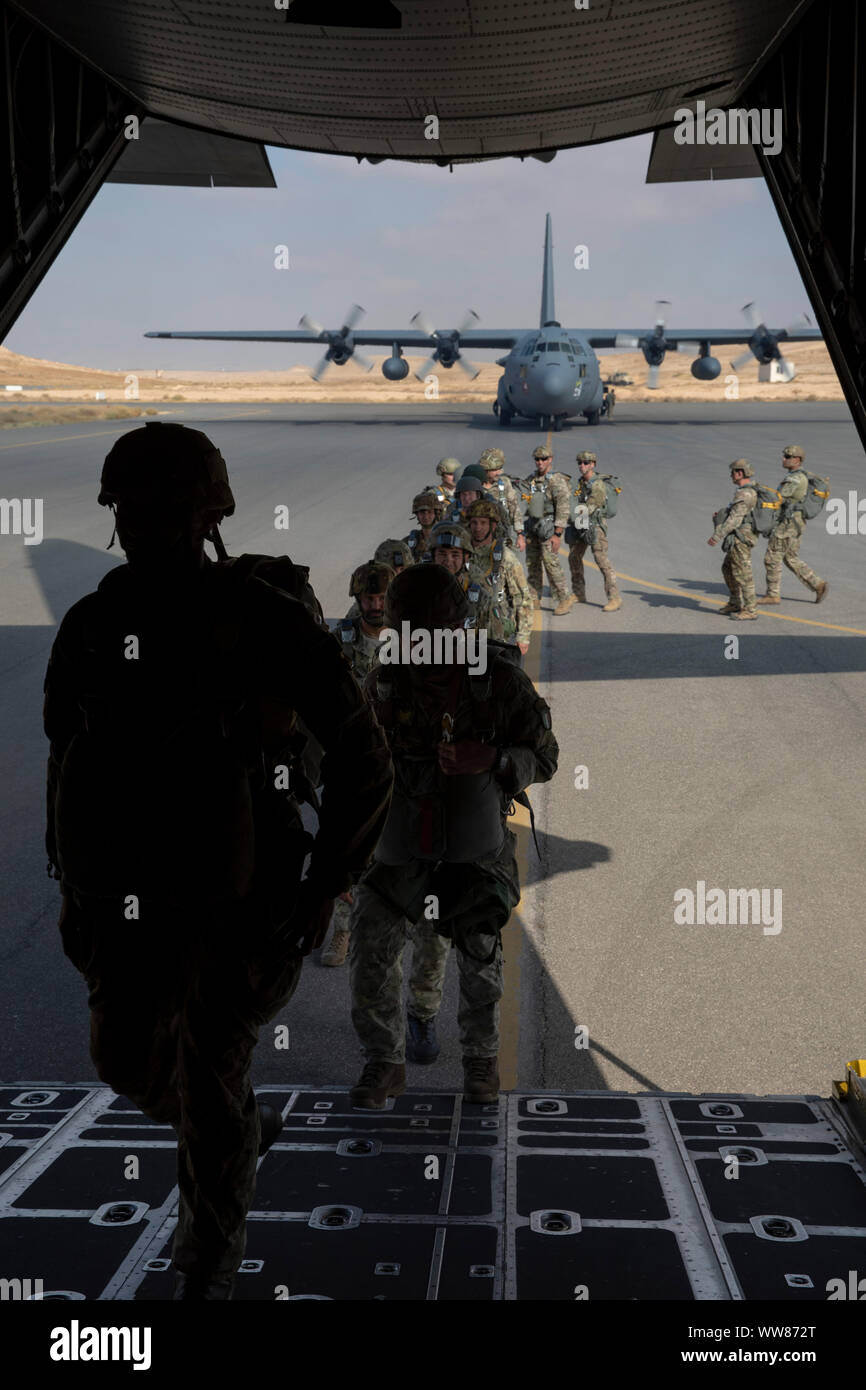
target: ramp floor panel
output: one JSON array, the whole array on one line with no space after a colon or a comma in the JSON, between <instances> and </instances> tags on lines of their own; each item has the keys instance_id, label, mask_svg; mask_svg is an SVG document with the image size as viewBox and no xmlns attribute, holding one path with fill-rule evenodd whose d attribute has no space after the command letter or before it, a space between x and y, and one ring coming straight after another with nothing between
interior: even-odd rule
<instances>
[{"instance_id":1,"label":"ramp floor panel","mask_svg":"<svg viewBox=\"0 0 866 1390\"><path fill-rule=\"evenodd\" d=\"M866 1265L866 1155L837 1102L818 1098L585 1093L511 1093L492 1106L467 1105L453 1093L408 1091L380 1112L353 1110L344 1089L265 1088L257 1093L284 1114L284 1130L261 1164L236 1298L246 1300L302 1299L428 1301L555 1300L826 1300L828 1283ZM171 1248L177 1201L174 1134L104 1087L39 1084L0 1087L0 1265L5 1278L41 1280L46 1299L170 1300Z\"/></svg>"}]
</instances>

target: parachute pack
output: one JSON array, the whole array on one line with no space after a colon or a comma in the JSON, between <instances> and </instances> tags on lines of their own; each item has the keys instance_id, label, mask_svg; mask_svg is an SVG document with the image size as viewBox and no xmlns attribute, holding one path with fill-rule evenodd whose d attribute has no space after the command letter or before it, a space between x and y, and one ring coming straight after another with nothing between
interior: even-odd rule
<instances>
[{"instance_id":1,"label":"parachute pack","mask_svg":"<svg viewBox=\"0 0 866 1390\"><path fill-rule=\"evenodd\" d=\"M607 474L591 479L590 482L600 481L604 483L606 496L604 505L595 512L590 520L588 528L586 522L586 503L572 499L571 510L571 523L578 530L594 529L595 522L600 518L610 518L616 515L619 495L622 491L619 478L615 475ZM573 499L577 499L582 489L578 488L573 491Z\"/></svg>"},{"instance_id":2,"label":"parachute pack","mask_svg":"<svg viewBox=\"0 0 866 1390\"><path fill-rule=\"evenodd\" d=\"M757 503L746 515L739 529L746 528L763 537L770 537L780 519L782 500L779 492L750 478L747 485L757 493ZM716 512L713 517L714 526L718 526L730 512L733 501L725 507Z\"/></svg>"},{"instance_id":3,"label":"parachute pack","mask_svg":"<svg viewBox=\"0 0 866 1390\"><path fill-rule=\"evenodd\" d=\"M793 509L801 514L805 520L815 519L823 510L830 495L829 479L802 469L808 480L808 490L802 502L795 505Z\"/></svg>"}]
</instances>

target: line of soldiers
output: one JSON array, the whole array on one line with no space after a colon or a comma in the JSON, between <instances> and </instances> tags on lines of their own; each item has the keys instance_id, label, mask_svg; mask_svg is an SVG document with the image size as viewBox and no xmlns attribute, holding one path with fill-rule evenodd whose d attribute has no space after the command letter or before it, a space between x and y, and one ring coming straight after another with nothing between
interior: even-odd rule
<instances>
[{"instance_id":1,"label":"line of soldiers","mask_svg":"<svg viewBox=\"0 0 866 1390\"><path fill-rule=\"evenodd\" d=\"M258 1158L280 1137L283 1116L255 1098L249 1072L259 1030L287 1004L297 986L303 956L322 945L336 898L352 894L352 1018L367 1060L350 1099L362 1108L380 1108L406 1088L401 963L407 924L435 923L445 947L455 945L460 976L459 1028L466 1101L485 1104L498 1098L498 1024L502 982L501 932L521 894L508 808L533 783L551 779L559 758L548 707L502 645L487 643L487 670L473 675L460 663L373 667L359 685L322 616L307 570L284 556L227 556L217 527L236 510L223 457L206 435L185 426L155 422L123 435L105 460L98 501L115 512L115 532L127 557L65 615L55 639L45 680L44 727L50 741L46 836L49 874L60 882L62 948L88 983L92 1058L101 1079L177 1132L178 1219L173 1251L176 1301L229 1300L241 1259ZM380 593L376 561L352 584L367 639L380 627L457 633L472 621L465 589L442 563L412 564L411 559ZM293 776L309 734L322 753L321 776ZM315 838L303 828L298 799L305 784L319 816ZM216 564L203 550L207 538L218 552Z\"/></svg>"},{"instance_id":2,"label":"line of soldiers","mask_svg":"<svg viewBox=\"0 0 866 1390\"><path fill-rule=\"evenodd\" d=\"M754 522L755 510L760 501L753 466L745 459L737 459L729 466L735 492L732 502L715 517L716 525L707 543L712 546L722 543L725 554L722 573L730 595L729 602L718 611L740 622L758 619L757 606L781 604L781 570L783 564L815 594L815 601L820 604L828 590L828 583L817 576L798 556L807 521L802 509L809 490L809 476L803 467L805 452L800 445L788 445L783 449L782 463L786 473L778 488L778 518L770 531L764 561L766 576L766 595L758 599L752 568L752 551L760 537Z\"/></svg>"}]
</instances>

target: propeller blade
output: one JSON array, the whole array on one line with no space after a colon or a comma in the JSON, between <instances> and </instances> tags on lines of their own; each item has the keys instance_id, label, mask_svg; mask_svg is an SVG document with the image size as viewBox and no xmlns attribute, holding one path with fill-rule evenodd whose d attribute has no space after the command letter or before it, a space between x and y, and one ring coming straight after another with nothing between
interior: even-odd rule
<instances>
[{"instance_id":1,"label":"propeller blade","mask_svg":"<svg viewBox=\"0 0 866 1390\"><path fill-rule=\"evenodd\" d=\"M375 365L374 361L355 349L350 360L358 365L364 372L369 372Z\"/></svg>"},{"instance_id":2,"label":"propeller blade","mask_svg":"<svg viewBox=\"0 0 866 1390\"><path fill-rule=\"evenodd\" d=\"M800 329L814 326L811 319L807 314L803 314L781 331L787 336L800 330ZM779 336L783 336L780 332Z\"/></svg>"},{"instance_id":3,"label":"propeller blade","mask_svg":"<svg viewBox=\"0 0 866 1390\"><path fill-rule=\"evenodd\" d=\"M762 321L755 302L750 302L742 307L741 311L753 333L761 325Z\"/></svg>"},{"instance_id":4,"label":"propeller blade","mask_svg":"<svg viewBox=\"0 0 866 1390\"><path fill-rule=\"evenodd\" d=\"M438 360L435 356L431 356L421 367L416 370L414 374L419 380L423 381L428 374L438 365Z\"/></svg>"},{"instance_id":5,"label":"propeller blade","mask_svg":"<svg viewBox=\"0 0 866 1390\"><path fill-rule=\"evenodd\" d=\"M777 359L778 365L778 369L782 376L785 382L789 382L795 378L796 371L793 365L785 357L781 356Z\"/></svg>"},{"instance_id":6,"label":"propeller blade","mask_svg":"<svg viewBox=\"0 0 866 1390\"><path fill-rule=\"evenodd\" d=\"M301 317L299 323L299 327L303 328L311 332L317 337L321 337L325 330L323 326L306 314Z\"/></svg>"},{"instance_id":7,"label":"propeller blade","mask_svg":"<svg viewBox=\"0 0 866 1390\"><path fill-rule=\"evenodd\" d=\"M699 355L700 351L700 343L691 341L680 341L677 345L676 351L680 353L687 353L691 355Z\"/></svg>"},{"instance_id":8,"label":"propeller blade","mask_svg":"<svg viewBox=\"0 0 866 1390\"><path fill-rule=\"evenodd\" d=\"M652 365L649 369L647 380L647 387L650 389L655 389L658 387L659 379L659 371L660 369L658 365Z\"/></svg>"},{"instance_id":9,"label":"propeller blade","mask_svg":"<svg viewBox=\"0 0 866 1390\"><path fill-rule=\"evenodd\" d=\"M479 315L473 310L469 309L461 325L457 331L459 336L479 323L480 319Z\"/></svg>"},{"instance_id":10,"label":"propeller blade","mask_svg":"<svg viewBox=\"0 0 866 1390\"><path fill-rule=\"evenodd\" d=\"M354 304L350 309L345 319L341 332L344 336L350 332L354 326L360 319L364 315L365 311L361 305Z\"/></svg>"},{"instance_id":11,"label":"propeller blade","mask_svg":"<svg viewBox=\"0 0 866 1390\"><path fill-rule=\"evenodd\" d=\"M637 348L640 343L640 339L631 335L621 334L615 335L615 346L618 348Z\"/></svg>"},{"instance_id":12,"label":"propeller blade","mask_svg":"<svg viewBox=\"0 0 866 1390\"><path fill-rule=\"evenodd\" d=\"M312 374L314 380L318 382L322 380L331 364L331 357L326 353L320 360L316 366Z\"/></svg>"},{"instance_id":13,"label":"propeller blade","mask_svg":"<svg viewBox=\"0 0 866 1390\"><path fill-rule=\"evenodd\" d=\"M666 300L657 300L656 303L657 310L656 327L663 327L665 321L662 306L666 308L670 307L671 302Z\"/></svg>"},{"instance_id":14,"label":"propeller blade","mask_svg":"<svg viewBox=\"0 0 866 1390\"><path fill-rule=\"evenodd\" d=\"M420 311L411 318L411 324L416 327L428 337L435 339L436 335L436 330L429 318L422 312Z\"/></svg>"},{"instance_id":15,"label":"propeller blade","mask_svg":"<svg viewBox=\"0 0 866 1390\"><path fill-rule=\"evenodd\" d=\"M462 355L458 355L455 360L458 367L472 379L479 375L480 369L472 363L467 361Z\"/></svg>"},{"instance_id":16,"label":"propeller blade","mask_svg":"<svg viewBox=\"0 0 866 1390\"><path fill-rule=\"evenodd\" d=\"M750 361L755 359L750 349L731 360L730 364L737 372Z\"/></svg>"}]
</instances>

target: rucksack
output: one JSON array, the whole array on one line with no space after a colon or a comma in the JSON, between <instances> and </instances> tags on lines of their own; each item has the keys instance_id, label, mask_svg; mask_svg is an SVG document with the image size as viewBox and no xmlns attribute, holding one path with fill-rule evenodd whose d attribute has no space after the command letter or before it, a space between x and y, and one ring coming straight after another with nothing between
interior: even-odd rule
<instances>
[{"instance_id":1,"label":"rucksack","mask_svg":"<svg viewBox=\"0 0 866 1390\"><path fill-rule=\"evenodd\" d=\"M617 511L618 497L622 490L618 477L614 475L602 475L601 480L605 484L606 500L602 515L608 518L615 516Z\"/></svg>"},{"instance_id":2,"label":"rucksack","mask_svg":"<svg viewBox=\"0 0 866 1390\"><path fill-rule=\"evenodd\" d=\"M807 492L802 502L795 504L792 510L797 510L807 521L816 518L824 508L830 495L829 479L804 470L809 484Z\"/></svg>"},{"instance_id":3,"label":"rucksack","mask_svg":"<svg viewBox=\"0 0 866 1390\"><path fill-rule=\"evenodd\" d=\"M212 567L231 586L224 606L218 600L219 589L192 600L188 630L183 628L183 594L178 596L178 625L160 626L159 615L144 608L140 660L117 658L136 630L135 587L125 566L106 575L104 602L88 608L79 673L84 724L67 745L58 775L55 814L57 861L64 883L87 894L205 908L235 902L257 893L262 909L277 923L289 915L311 837L302 828L293 800L300 794L295 766L304 756L309 735L299 730L295 712L249 697L243 671L233 659L241 623L241 585L255 574L298 596L313 613L321 612L305 571L284 557L246 556ZM157 669L147 666L147 649L164 640ZM125 585L131 602L112 602L115 590ZM273 768L285 764L288 776L278 785ZM198 622L215 598L207 628Z\"/></svg>"},{"instance_id":4,"label":"rucksack","mask_svg":"<svg viewBox=\"0 0 866 1390\"><path fill-rule=\"evenodd\" d=\"M584 508L587 504L572 499L571 507L571 523L579 530L589 530L593 533L595 525L599 518L609 518L616 515L619 495L622 490L617 475L601 475L589 481L593 482L600 481L604 483L606 496L604 504L593 514L588 527L584 524L585 520L585 512L582 521L579 509ZM577 499L580 493L580 486L572 492L572 498Z\"/></svg>"},{"instance_id":5,"label":"rucksack","mask_svg":"<svg viewBox=\"0 0 866 1390\"><path fill-rule=\"evenodd\" d=\"M746 514L740 528L745 527L762 537L769 537L779 522L781 513L782 499L778 491L761 484L754 479L750 479L747 485L757 493L757 504ZM730 512L733 501L713 515L714 526L718 526Z\"/></svg>"}]
</instances>

